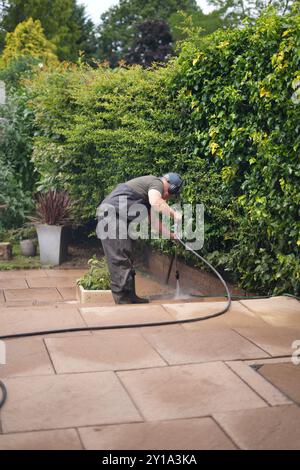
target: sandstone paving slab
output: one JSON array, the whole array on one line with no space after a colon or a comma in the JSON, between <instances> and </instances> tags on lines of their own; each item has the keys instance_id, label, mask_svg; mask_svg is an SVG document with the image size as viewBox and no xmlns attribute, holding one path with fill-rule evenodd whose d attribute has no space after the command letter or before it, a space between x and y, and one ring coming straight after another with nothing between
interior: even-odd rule
<instances>
[{"instance_id":1,"label":"sandstone paving slab","mask_svg":"<svg viewBox=\"0 0 300 470\"><path fill-rule=\"evenodd\" d=\"M165 366L166 364L158 354L152 349L139 332L130 330L126 331L105 331L92 336L61 338L51 338L45 340L50 355L57 373L84 372L90 371L113 370L125 370L152 367Z\"/></svg>"},{"instance_id":2,"label":"sandstone paving slab","mask_svg":"<svg viewBox=\"0 0 300 470\"><path fill-rule=\"evenodd\" d=\"M151 303L159 303L164 305L167 304L167 305L187 303L202 303L206 302L207 303L211 302L215 303L220 302L226 303L226 297L199 297L192 292L188 294L183 293L181 297L176 295L176 291L173 287L172 290L164 295L156 296L155 294L151 296Z\"/></svg>"},{"instance_id":3,"label":"sandstone paving slab","mask_svg":"<svg viewBox=\"0 0 300 470\"><path fill-rule=\"evenodd\" d=\"M282 405L293 404L291 400L290 400L273 385L269 382L263 377L254 369L248 364L242 361L231 361L226 363L231 369L261 397L268 403L272 406L277 406Z\"/></svg>"},{"instance_id":4,"label":"sandstone paving slab","mask_svg":"<svg viewBox=\"0 0 300 470\"><path fill-rule=\"evenodd\" d=\"M37 277L27 279L27 282L30 288L47 288L51 287L64 288L73 288L76 286L76 282L74 278L75 277L70 277L64 276L66 277L56 276L50 277L46 276L48 277L35 278Z\"/></svg>"},{"instance_id":5,"label":"sandstone paving slab","mask_svg":"<svg viewBox=\"0 0 300 470\"><path fill-rule=\"evenodd\" d=\"M235 329L244 337L248 339L262 349L267 352L272 356L279 356L292 355L293 351L292 345L294 341L300 339L300 328L285 328L273 327L267 326L269 327L239 328Z\"/></svg>"},{"instance_id":6,"label":"sandstone paving slab","mask_svg":"<svg viewBox=\"0 0 300 470\"><path fill-rule=\"evenodd\" d=\"M252 311L259 315L267 323L273 326L283 327L287 327L291 326L300 327L300 302L296 299L284 296L280 296L278 297L274 297L267 299L254 299L241 301L242 304Z\"/></svg>"},{"instance_id":7,"label":"sandstone paving slab","mask_svg":"<svg viewBox=\"0 0 300 470\"><path fill-rule=\"evenodd\" d=\"M55 309L59 308L60 310L65 309L77 309L78 305L78 302L72 301L68 302L60 298L59 301L53 302L39 302L30 300L26 301L15 301L17 302L11 301L5 302L5 305L2 305L2 311L1 309L0 314L7 309L14 309L20 311L22 311L23 308L28 307L33 311L38 309L47 308Z\"/></svg>"},{"instance_id":8,"label":"sandstone paving slab","mask_svg":"<svg viewBox=\"0 0 300 470\"><path fill-rule=\"evenodd\" d=\"M162 331L159 333L150 331L143 330L143 335L149 342L169 364L176 364L193 363L235 359L248 359L258 357L270 357L265 352L245 339L235 332L229 329L191 330Z\"/></svg>"},{"instance_id":9,"label":"sandstone paving slab","mask_svg":"<svg viewBox=\"0 0 300 470\"><path fill-rule=\"evenodd\" d=\"M15 307L22 307L20 308L27 307L33 307L39 305L39 306L48 304L46 305L53 304L50 302L38 302L34 300L28 300L24 301L7 301L1 306L5 308L10 307L8 308ZM0 312L1 314L1 309Z\"/></svg>"},{"instance_id":10,"label":"sandstone paving slab","mask_svg":"<svg viewBox=\"0 0 300 470\"><path fill-rule=\"evenodd\" d=\"M8 393L8 398L1 412L2 432L7 433L75 427L84 426L110 424L141 421L140 415L130 398L113 372L96 372L98 373L74 374L10 378L5 380Z\"/></svg>"},{"instance_id":11,"label":"sandstone paving slab","mask_svg":"<svg viewBox=\"0 0 300 470\"><path fill-rule=\"evenodd\" d=\"M143 335L144 332L148 333L151 332L151 334L158 334L170 332L177 333L175 332L180 333L181 331L185 331L182 325L180 324L173 324L169 325L165 325L149 327L144 326L138 329ZM148 340L146 334L144 337Z\"/></svg>"},{"instance_id":12,"label":"sandstone paving slab","mask_svg":"<svg viewBox=\"0 0 300 470\"><path fill-rule=\"evenodd\" d=\"M63 288L59 287L61 288L57 288L61 296L64 300L76 300L76 288L74 287L69 287Z\"/></svg>"},{"instance_id":13,"label":"sandstone paving slab","mask_svg":"<svg viewBox=\"0 0 300 470\"><path fill-rule=\"evenodd\" d=\"M0 365L0 377L28 376L37 375L43 375L54 374L54 370L53 368L43 340L38 337L34 337L30 338L25 338L5 341L6 349L6 365Z\"/></svg>"},{"instance_id":14,"label":"sandstone paving slab","mask_svg":"<svg viewBox=\"0 0 300 470\"><path fill-rule=\"evenodd\" d=\"M171 294L160 295L156 296L155 294L149 296L150 301L152 305L155 304L163 305L167 303L168 305L173 304L177 304L185 302L186 303L194 303L192 302L198 303L198 300L193 298L184 299L184 298L178 299L180 298L175 299Z\"/></svg>"},{"instance_id":15,"label":"sandstone paving slab","mask_svg":"<svg viewBox=\"0 0 300 470\"><path fill-rule=\"evenodd\" d=\"M285 364L281 363L277 364L266 364L259 368L258 373L270 382L294 401L300 405L300 369L299 364L295 366L292 362Z\"/></svg>"},{"instance_id":16,"label":"sandstone paving slab","mask_svg":"<svg viewBox=\"0 0 300 470\"><path fill-rule=\"evenodd\" d=\"M41 306L30 307L12 307L2 309L0 315L0 336L10 335L20 333L33 332L71 328L84 327L86 326L79 312L76 308L63 307Z\"/></svg>"},{"instance_id":17,"label":"sandstone paving slab","mask_svg":"<svg viewBox=\"0 0 300 470\"><path fill-rule=\"evenodd\" d=\"M189 323L183 324L184 328L189 329L199 329L221 327L226 327L231 328L236 327L259 326L266 326L266 324L261 318L238 302L237 300L231 303L230 310L223 315L203 321ZM164 308L176 319L187 319L199 317L203 317L207 315L211 315L220 311L227 306L227 302L192 302L194 303L163 304Z\"/></svg>"},{"instance_id":18,"label":"sandstone paving slab","mask_svg":"<svg viewBox=\"0 0 300 470\"><path fill-rule=\"evenodd\" d=\"M220 362L213 363L173 366L133 371L122 371L117 373L131 397L145 418L150 421L157 420L196 417L206 416L216 412L264 407L266 403L260 398L246 385L224 364Z\"/></svg>"},{"instance_id":19,"label":"sandstone paving slab","mask_svg":"<svg viewBox=\"0 0 300 470\"><path fill-rule=\"evenodd\" d=\"M4 434L0 434L0 450L82 450L82 446L77 431L74 429L67 429L63 430L40 431L20 433Z\"/></svg>"},{"instance_id":20,"label":"sandstone paving slab","mask_svg":"<svg viewBox=\"0 0 300 470\"><path fill-rule=\"evenodd\" d=\"M245 410L236 412L217 414L213 415L216 420L237 445L240 449L259 450L300 450L300 409L296 406L277 406L251 410Z\"/></svg>"},{"instance_id":21,"label":"sandstone paving slab","mask_svg":"<svg viewBox=\"0 0 300 470\"><path fill-rule=\"evenodd\" d=\"M40 269L23 269L19 270L21 276L21 272L26 278L38 278L45 277L47 276L46 272L47 270L42 268Z\"/></svg>"},{"instance_id":22,"label":"sandstone paving slab","mask_svg":"<svg viewBox=\"0 0 300 470\"><path fill-rule=\"evenodd\" d=\"M8 278L9 279L0 279L0 289L28 289L28 285L25 279L25 278L12 279Z\"/></svg>"},{"instance_id":23,"label":"sandstone paving slab","mask_svg":"<svg viewBox=\"0 0 300 470\"><path fill-rule=\"evenodd\" d=\"M84 307L79 309L81 314L88 326L96 326L116 324L130 324L155 322L172 320L172 318L161 305L149 305L124 305L116 306L94 307Z\"/></svg>"},{"instance_id":24,"label":"sandstone paving slab","mask_svg":"<svg viewBox=\"0 0 300 470\"><path fill-rule=\"evenodd\" d=\"M143 274L137 272L136 277L136 291L139 296L147 296L155 293L155 295L164 295L174 291L173 288L152 278L151 276Z\"/></svg>"},{"instance_id":25,"label":"sandstone paving slab","mask_svg":"<svg viewBox=\"0 0 300 470\"><path fill-rule=\"evenodd\" d=\"M61 277L73 277L74 279L75 280L79 278L84 274L87 272L87 268L85 269L47 269L45 270L46 276L50 277L56 277L54 278Z\"/></svg>"},{"instance_id":26,"label":"sandstone paving slab","mask_svg":"<svg viewBox=\"0 0 300 470\"><path fill-rule=\"evenodd\" d=\"M38 278L47 276L46 271L43 269L22 269L18 270L10 270L0 271L0 279L3 280L11 279L28 278L38 277Z\"/></svg>"},{"instance_id":27,"label":"sandstone paving slab","mask_svg":"<svg viewBox=\"0 0 300 470\"><path fill-rule=\"evenodd\" d=\"M21 301L25 300L44 301L53 301L53 302L63 299L56 288L34 288L28 289L5 289L4 292L7 301Z\"/></svg>"},{"instance_id":28,"label":"sandstone paving slab","mask_svg":"<svg viewBox=\"0 0 300 470\"><path fill-rule=\"evenodd\" d=\"M184 450L232 450L236 449L235 445L231 441L211 418L188 419L153 422L125 424L96 427L80 428L79 432L85 448L89 450L102 450L104 449L117 450Z\"/></svg>"},{"instance_id":29,"label":"sandstone paving slab","mask_svg":"<svg viewBox=\"0 0 300 470\"><path fill-rule=\"evenodd\" d=\"M298 300L294 298L287 296L275 296L270 298L262 299L251 299L247 300L247 299L240 300L241 303L247 306L247 308L260 313L268 313L272 311L275 313L281 313L282 311L300 313L300 304Z\"/></svg>"}]
</instances>

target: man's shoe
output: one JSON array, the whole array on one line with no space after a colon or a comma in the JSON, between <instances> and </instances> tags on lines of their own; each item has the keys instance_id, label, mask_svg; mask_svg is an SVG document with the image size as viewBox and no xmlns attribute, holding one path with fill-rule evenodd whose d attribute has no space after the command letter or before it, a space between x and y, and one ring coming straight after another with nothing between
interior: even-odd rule
<instances>
[{"instance_id":1,"label":"man's shoe","mask_svg":"<svg viewBox=\"0 0 300 470\"><path fill-rule=\"evenodd\" d=\"M114 293L113 292L113 297L115 302L117 305L124 304L132 304L131 292L130 292L126 291L128 292Z\"/></svg>"},{"instance_id":2,"label":"man's shoe","mask_svg":"<svg viewBox=\"0 0 300 470\"><path fill-rule=\"evenodd\" d=\"M142 304L149 303L149 300L145 298L138 297L137 295L133 295L131 298L132 303L135 304Z\"/></svg>"}]
</instances>

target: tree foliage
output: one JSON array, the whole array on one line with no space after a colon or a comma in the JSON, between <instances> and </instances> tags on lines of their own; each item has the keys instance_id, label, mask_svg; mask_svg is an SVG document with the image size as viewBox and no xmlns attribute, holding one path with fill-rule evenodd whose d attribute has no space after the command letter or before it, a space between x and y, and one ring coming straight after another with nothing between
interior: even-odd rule
<instances>
[{"instance_id":1,"label":"tree foliage","mask_svg":"<svg viewBox=\"0 0 300 470\"><path fill-rule=\"evenodd\" d=\"M86 52L87 57L95 52L95 39L94 26L91 20L86 17L85 9L83 5L78 5L76 0L2 0L2 6L0 12L0 46L4 46L5 34L14 31L17 25L30 17L41 22L43 28L47 39L51 41L56 47L58 57L62 60L76 60L79 50Z\"/></svg>"},{"instance_id":2,"label":"tree foliage","mask_svg":"<svg viewBox=\"0 0 300 470\"><path fill-rule=\"evenodd\" d=\"M175 41L179 41L186 40L190 35L192 31L198 30L198 36L204 36L210 34L220 28L224 28L224 22L219 11L215 10L208 14L204 14L200 8L198 11L179 11L171 15L168 21Z\"/></svg>"},{"instance_id":3,"label":"tree foliage","mask_svg":"<svg viewBox=\"0 0 300 470\"><path fill-rule=\"evenodd\" d=\"M29 57L39 59L47 63L53 62L57 60L55 53L55 46L49 41L45 37L41 24L39 20L34 21L30 18L27 20L18 24L15 30L11 33L7 33L5 47L1 59L2 64L6 66L13 60L17 60L22 57Z\"/></svg>"},{"instance_id":4,"label":"tree foliage","mask_svg":"<svg viewBox=\"0 0 300 470\"><path fill-rule=\"evenodd\" d=\"M214 7L215 12L217 12L222 20L225 27L235 27L240 26L245 18L253 22L258 18L264 9L271 6L275 8L279 14L285 14L290 12L292 5L295 3L294 0L208 0L208 4Z\"/></svg>"},{"instance_id":5,"label":"tree foliage","mask_svg":"<svg viewBox=\"0 0 300 470\"><path fill-rule=\"evenodd\" d=\"M167 22L173 13L179 10L182 10L190 12L197 11L197 4L195 0L167 0L163 1L157 0L150 0L146 2L143 0L121 0L118 4L112 7L101 16L101 23L98 29L99 41L98 56L100 60L108 60L113 67L129 53L133 42L137 32L138 25L147 20L163 20Z\"/></svg>"},{"instance_id":6,"label":"tree foliage","mask_svg":"<svg viewBox=\"0 0 300 470\"><path fill-rule=\"evenodd\" d=\"M129 53L125 57L127 64L139 64L149 68L154 62L162 63L167 61L172 54L172 43L173 41L169 26L164 20L146 20L138 26L137 33L132 45Z\"/></svg>"}]
</instances>

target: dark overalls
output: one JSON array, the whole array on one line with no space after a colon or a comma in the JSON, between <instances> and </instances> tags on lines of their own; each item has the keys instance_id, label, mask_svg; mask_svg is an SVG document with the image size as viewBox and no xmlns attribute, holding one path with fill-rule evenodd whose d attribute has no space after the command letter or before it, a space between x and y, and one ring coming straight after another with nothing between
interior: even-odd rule
<instances>
[{"instance_id":1,"label":"dark overalls","mask_svg":"<svg viewBox=\"0 0 300 470\"><path fill-rule=\"evenodd\" d=\"M128 236L124 239L119 238L119 233L120 217L122 217L119 205L119 201L120 196L126 196L127 200L127 205L128 211L133 204L141 204L147 208L148 214L150 209L149 201L145 201L141 195L135 191L129 186L124 183L117 186L102 202L98 208L97 212L99 223L105 216L105 205L114 206L116 214L116 239L108 238L101 238L103 248L107 261L111 279L111 288L114 299L116 303L121 303L125 300L130 299L135 295L135 288L134 279L135 273L133 263L133 240ZM126 220L121 219L125 223L128 231L128 223L135 217L129 217L126 213ZM99 236L97 231L98 238Z\"/></svg>"}]
</instances>

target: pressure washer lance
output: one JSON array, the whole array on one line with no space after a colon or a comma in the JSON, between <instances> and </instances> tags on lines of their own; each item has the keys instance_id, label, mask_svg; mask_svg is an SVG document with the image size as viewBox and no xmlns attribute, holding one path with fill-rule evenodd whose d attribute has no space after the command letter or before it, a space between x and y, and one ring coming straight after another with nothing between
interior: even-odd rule
<instances>
[{"instance_id":1,"label":"pressure washer lance","mask_svg":"<svg viewBox=\"0 0 300 470\"><path fill-rule=\"evenodd\" d=\"M177 246L175 246L175 275L176 281L179 281L180 275L178 268L177 257Z\"/></svg>"},{"instance_id":2,"label":"pressure washer lance","mask_svg":"<svg viewBox=\"0 0 300 470\"><path fill-rule=\"evenodd\" d=\"M174 256L175 260L175 271L176 287L174 296L174 300L178 300L183 299L181 300L188 298L188 296L184 295L183 294L181 290L180 281L180 273L178 268L177 259L177 243L175 246L175 252Z\"/></svg>"},{"instance_id":3,"label":"pressure washer lance","mask_svg":"<svg viewBox=\"0 0 300 470\"><path fill-rule=\"evenodd\" d=\"M175 259L175 275L176 281L179 281L180 276L177 264L177 243L175 243L174 248L172 253L170 262L165 282L167 285L169 282L170 276L174 262ZM174 233L176 229L177 232L177 225L173 224L171 228L171 233Z\"/></svg>"},{"instance_id":4,"label":"pressure washer lance","mask_svg":"<svg viewBox=\"0 0 300 470\"><path fill-rule=\"evenodd\" d=\"M28 337L44 335L84 331L112 330L119 329L140 328L179 324L190 323L207 320L224 314L229 310L231 303L231 294L225 281L212 265L190 247L177 235L177 239L185 249L191 251L195 256L208 265L220 280L226 290L227 302L226 306L221 310L210 315L201 316L193 318L181 320L172 320L168 321L130 324L107 325L96 327L82 327L43 331L22 333L2 336L1 335L0 340L14 339ZM4 384L0 379L0 388L2 392L2 397L0 400L0 409L5 403L7 396L7 391Z\"/></svg>"}]
</instances>

